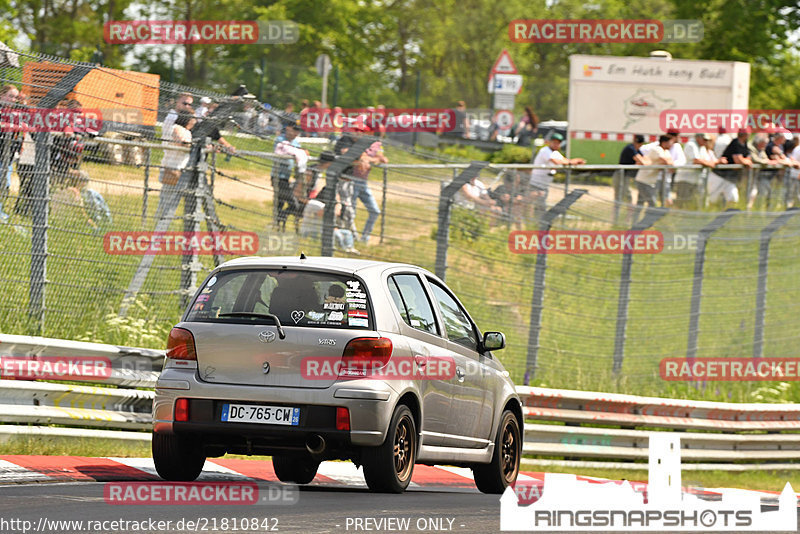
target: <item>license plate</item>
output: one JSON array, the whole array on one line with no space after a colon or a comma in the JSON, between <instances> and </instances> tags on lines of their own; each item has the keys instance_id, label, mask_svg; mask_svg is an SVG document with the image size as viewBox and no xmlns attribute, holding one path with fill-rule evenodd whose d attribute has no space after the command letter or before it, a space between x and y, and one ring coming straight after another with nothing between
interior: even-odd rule
<instances>
[{"instance_id":1,"label":"license plate","mask_svg":"<svg viewBox=\"0 0 800 534\"><path fill-rule=\"evenodd\" d=\"M233 404L224 404L222 409L221 422L240 422L266 424L271 424L295 426L299 425L300 408L276 406L250 405Z\"/></svg>"}]
</instances>

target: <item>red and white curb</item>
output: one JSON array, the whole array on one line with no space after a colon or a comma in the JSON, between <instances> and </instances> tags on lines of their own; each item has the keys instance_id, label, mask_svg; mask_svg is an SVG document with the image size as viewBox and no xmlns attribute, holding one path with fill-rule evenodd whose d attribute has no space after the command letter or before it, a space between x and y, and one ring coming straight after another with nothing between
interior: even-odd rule
<instances>
[{"instance_id":1,"label":"red and white curb","mask_svg":"<svg viewBox=\"0 0 800 534\"><path fill-rule=\"evenodd\" d=\"M50 482L105 482L128 481L159 481L151 458L135 458L7 455L0 457L0 485L7 484ZM198 481L277 481L271 462L229 458L215 458L207 460ZM410 489L433 490L448 492L477 492L470 469L450 466L434 466L416 465ZM350 462L329 461L321 464L312 486L366 488L363 472ZM523 502L534 502L544 492L544 472L521 472L518 478L517 489ZM748 490L720 488L692 492L716 500L729 491L741 492ZM762 504L776 504L779 492L747 491L760 497ZM610 480L594 477L578 476L579 480L606 484ZM643 482L631 482L632 486L638 491L646 492L647 484Z\"/></svg>"}]
</instances>

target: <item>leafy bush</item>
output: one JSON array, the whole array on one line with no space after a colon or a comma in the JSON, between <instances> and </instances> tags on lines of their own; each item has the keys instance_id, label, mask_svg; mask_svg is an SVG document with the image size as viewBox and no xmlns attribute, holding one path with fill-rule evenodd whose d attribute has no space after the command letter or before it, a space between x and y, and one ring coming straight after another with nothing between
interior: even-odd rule
<instances>
[{"instance_id":1,"label":"leafy bush","mask_svg":"<svg viewBox=\"0 0 800 534\"><path fill-rule=\"evenodd\" d=\"M441 149L440 148L440 153L452 159L459 160L474 161L487 161L491 155L471 145L449 145Z\"/></svg>"},{"instance_id":2,"label":"leafy bush","mask_svg":"<svg viewBox=\"0 0 800 534\"><path fill-rule=\"evenodd\" d=\"M531 147L525 147L510 143L504 145L500 151L495 152L490 155L489 161L493 163L530 163L532 160L532 151Z\"/></svg>"},{"instance_id":3,"label":"leafy bush","mask_svg":"<svg viewBox=\"0 0 800 534\"><path fill-rule=\"evenodd\" d=\"M451 240L472 243L487 233L488 227L488 223L485 216L474 210L463 208L458 206L454 206L451 213L450 236Z\"/></svg>"}]
</instances>

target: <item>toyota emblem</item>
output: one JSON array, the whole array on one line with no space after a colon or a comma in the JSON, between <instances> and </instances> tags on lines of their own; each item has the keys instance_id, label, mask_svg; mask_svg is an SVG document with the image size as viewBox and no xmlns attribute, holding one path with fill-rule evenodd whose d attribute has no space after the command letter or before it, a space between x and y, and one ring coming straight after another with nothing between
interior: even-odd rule
<instances>
[{"instance_id":1,"label":"toyota emblem","mask_svg":"<svg viewBox=\"0 0 800 534\"><path fill-rule=\"evenodd\" d=\"M275 340L276 336L274 332L268 331L261 331L258 335L259 340L264 343L270 343Z\"/></svg>"}]
</instances>

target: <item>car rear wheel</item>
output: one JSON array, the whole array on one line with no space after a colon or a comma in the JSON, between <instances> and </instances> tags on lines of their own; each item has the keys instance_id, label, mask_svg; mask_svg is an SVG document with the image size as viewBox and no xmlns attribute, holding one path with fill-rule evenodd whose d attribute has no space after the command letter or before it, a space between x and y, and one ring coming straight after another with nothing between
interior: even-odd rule
<instances>
[{"instance_id":1,"label":"car rear wheel","mask_svg":"<svg viewBox=\"0 0 800 534\"><path fill-rule=\"evenodd\" d=\"M487 464L477 464L472 467L475 484L481 492L489 494L502 494L506 487L515 482L519 472L520 459L522 450L521 434L518 421L511 411L507 410L503 412L495 441L495 445L491 463Z\"/></svg>"},{"instance_id":2,"label":"car rear wheel","mask_svg":"<svg viewBox=\"0 0 800 534\"><path fill-rule=\"evenodd\" d=\"M301 484L307 484L311 482L316 475L320 462L309 457L293 456L272 456L273 468L277 477L281 482Z\"/></svg>"},{"instance_id":3,"label":"car rear wheel","mask_svg":"<svg viewBox=\"0 0 800 534\"><path fill-rule=\"evenodd\" d=\"M406 405L400 405L396 409L388 429L386 439L382 445L365 449L362 455L364 474L368 486L373 492L392 493L402 493L408 486L412 477L417 451L417 435L415 422L412 413Z\"/></svg>"},{"instance_id":4,"label":"car rear wheel","mask_svg":"<svg viewBox=\"0 0 800 534\"><path fill-rule=\"evenodd\" d=\"M183 436L172 434L164 434L154 433L152 439L152 454L156 470L160 477L169 481L194 481L202 471L206 459L200 444Z\"/></svg>"}]
</instances>

